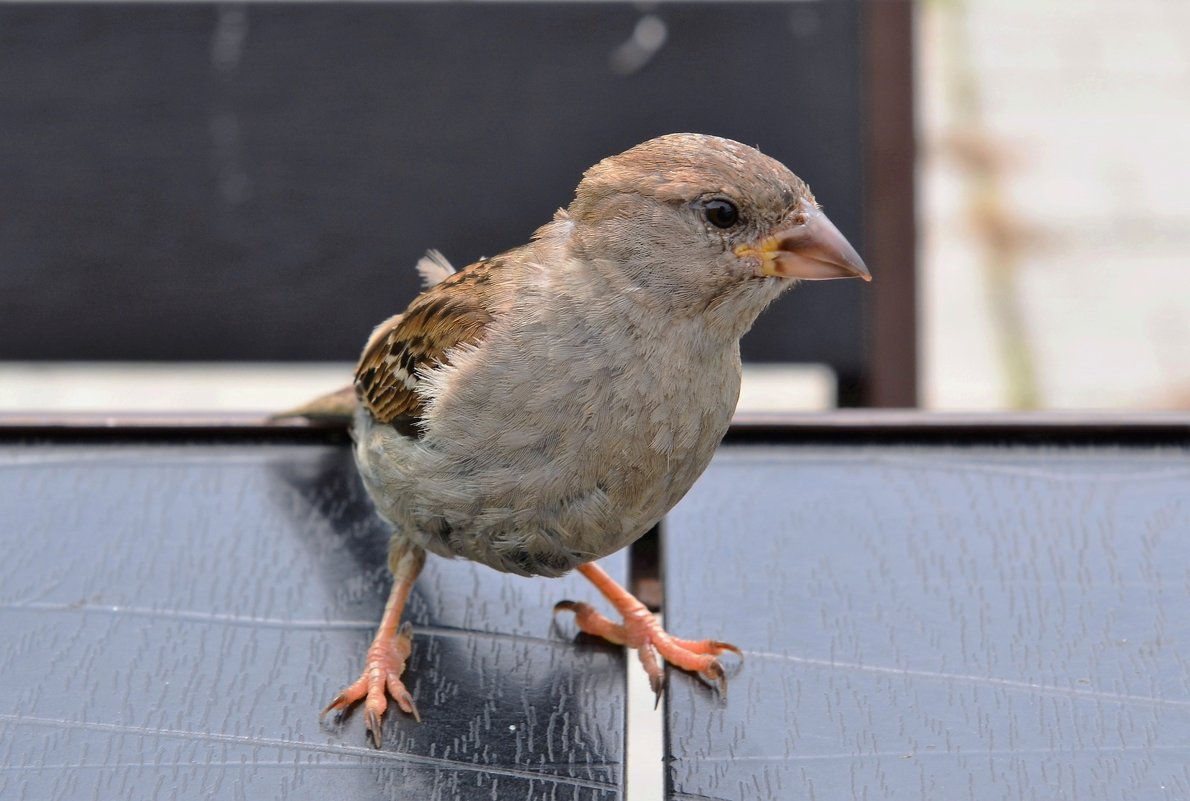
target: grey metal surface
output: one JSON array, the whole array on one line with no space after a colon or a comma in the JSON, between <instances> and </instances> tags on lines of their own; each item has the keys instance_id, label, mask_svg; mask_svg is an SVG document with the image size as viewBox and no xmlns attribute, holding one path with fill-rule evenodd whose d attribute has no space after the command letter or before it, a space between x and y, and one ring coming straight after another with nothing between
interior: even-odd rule
<instances>
[{"instance_id":1,"label":"grey metal surface","mask_svg":"<svg viewBox=\"0 0 1190 801\"><path fill-rule=\"evenodd\" d=\"M1186 447L857 447L730 447L722 449L706 475L668 518L663 529L667 626L675 635L724 638L744 648L747 661L733 676L727 703L687 676L671 676L666 695L671 799L691 799L1007 799L1185 799L1190 795L1190 450Z\"/></svg>"},{"instance_id":2,"label":"grey metal surface","mask_svg":"<svg viewBox=\"0 0 1190 801\"><path fill-rule=\"evenodd\" d=\"M624 745L624 658L618 648L573 640L551 628L551 605L562 597L587 598L596 594L579 578L528 581L469 564L431 558L409 602L416 638L406 680L424 716L421 725L398 713L386 719L384 750L369 747L358 712L340 726L318 722L318 712L358 671L389 586L384 557L387 533L362 494L345 446L291 444L198 444L199 435L185 435L155 444L4 445L0 454L0 799L491 799L620 799ZM608 569L623 577L623 556L608 560Z\"/></svg>"}]
</instances>

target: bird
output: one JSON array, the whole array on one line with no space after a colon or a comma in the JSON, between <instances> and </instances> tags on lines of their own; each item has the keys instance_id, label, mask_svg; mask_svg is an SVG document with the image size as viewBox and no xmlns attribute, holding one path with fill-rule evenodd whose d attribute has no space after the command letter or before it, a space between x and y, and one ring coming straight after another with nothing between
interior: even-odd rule
<instances>
[{"instance_id":1,"label":"bird","mask_svg":"<svg viewBox=\"0 0 1190 801\"><path fill-rule=\"evenodd\" d=\"M361 674L322 710L343 715L362 701L368 735L377 748L389 699L419 722L421 715L402 677L412 649L412 627L400 617L427 555L465 559L516 575L556 577L577 569L606 598L621 619L614 621L586 602L560 600L554 613L572 612L581 631L636 650L655 693L661 693L665 664L696 674L726 693L726 674L719 655L740 650L724 641L685 639L668 634L648 608L595 563L644 535L683 497L708 465L734 414L741 382L740 338L769 304L801 281L856 277L872 280L865 263L820 208L807 184L781 163L740 142L705 134L679 133L656 137L598 162L584 173L571 202L522 245L457 270L433 250L417 265L427 286L402 312L377 325L363 348L352 386L291 412L314 418L325 408L350 409L357 471L379 515L392 530L387 559L394 582Z\"/></svg>"}]
</instances>

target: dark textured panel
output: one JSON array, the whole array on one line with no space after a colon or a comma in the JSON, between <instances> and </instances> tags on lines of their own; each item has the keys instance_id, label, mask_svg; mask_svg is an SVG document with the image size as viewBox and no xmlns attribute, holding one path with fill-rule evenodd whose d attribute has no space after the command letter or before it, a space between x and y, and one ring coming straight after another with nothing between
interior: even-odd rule
<instances>
[{"instance_id":1,"label":"dark textured panel","mask_svg":"<svg viewBox=\"0 0 1190 801\"><path fill-rule=\"evenodd\" d=\"M677 634L729 638L748 652L725 704L688 676L672 676L667 697L672 793L674 799L1070 799L1170 799L1190 797L1190 452L1184 448L773 448L727 447L664 526L667 625Z\"/></svg>"},{"instance_id":2,"label":"dark textured panel","mask_svg":"<svg viewBox=\"0 0 1190 801\"><path fill-rule=\"evenodd\" d=\"M319 724L317 713L358 670L389 586L384 557L387 532L372 513L343 447L288 445L83 446L0 448L0 677L0 797L7 799L96 798L149 799L246 798L619 799L624 745L624 662L620 649L572 641L551 628L551 604L564 597L594 597L581 578L529 580L431 557L410 601L410 615L416 626L413 658L406 677L424 718L420 725L398 713L386 721L386 748L378 752L367 746L359 713L342 725ZM617 556L608 567L623 577L626 562Z\"/></svg>"},{"instance_id":3,"label":"dark textured panel","mask_svg":"<svg viewBox=\"0 0 1190 801\"><path fill-rule=\"evenodd\" d=\"M521 243L570 198L584 168L645 138L681 129L716 133L759 146L807 179L839 228L861 246L861 139L858 10L855 0L817 3L667 3L650 8L667 25L666 43L638 72L619 74L610 60L646 12L631 3L71 4L0 4L0 359L353 359L374 324L403 308L418 287L412 264L431 246L460 264ZM862 369L861 288L856 282L829 282L797 291L764 316L743 347L750 359L829 361L854 378Z\"/></svg>"}]
</instances>

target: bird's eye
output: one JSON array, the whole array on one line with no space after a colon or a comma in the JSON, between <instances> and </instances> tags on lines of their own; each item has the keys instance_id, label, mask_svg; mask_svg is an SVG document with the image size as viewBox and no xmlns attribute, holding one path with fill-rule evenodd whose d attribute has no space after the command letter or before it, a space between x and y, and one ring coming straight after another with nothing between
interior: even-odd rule
<instances>
[{"instance_id":1,"label":"bird's eye","mask_svg":"<svg viewBox=\"0 0 1190 801\"><path fill-rule=\"evenodd\" d=\"M718 228L727 229L735 225L739 220L739 213L737 207L729 201L721 199L714 199L704 203L704 213L707 221Z\"/></svg>"}]
</instances>

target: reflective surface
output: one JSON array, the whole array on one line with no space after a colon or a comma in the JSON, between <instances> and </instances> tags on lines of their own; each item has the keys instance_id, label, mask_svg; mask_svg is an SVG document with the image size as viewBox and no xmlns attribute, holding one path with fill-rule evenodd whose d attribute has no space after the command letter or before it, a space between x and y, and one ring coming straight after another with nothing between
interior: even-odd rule
<instances>
[{"instance_id":1,"label":"reflective surface","mask_svg":"<svg viewBox=\"0 0 1190 801\"><path fill-rule=\"evenodd\" d=\"M89 798L239 798L619 799L624 745L624 659L619 649L574 638L552 626L551 605L563 597L594 600L595 592L579 576L558 580L519 579L466 563L430 559L410 601L409 617L415 624L414 652L405 678L424 719L420 725L400 714L387 717L383 751L368 747L360 714L320 725L317 713L358 671L390 584L384 559L388 530L374 517L344 447L304 445L175 445L0 446L0 630L0 797L10 799ZM620 579L626 567L622 555L604 563Z\"/></svg>"},{"instance_id":2,"label":"reflective surface","mask_svg":"<svg viewBox=\"0 0 1190 801\"><path fill-rule=\"evenodd\" d=\"M667 517L664 536L667 626L675 635L724 638L746 650L746 663L733 676L727 703L688 676L671 675L667 699L672 799L1169 799L1190 797L1190 453L1175 448L930 448L860 447L724 447L695 490Z\"/></svg>"}]
</instances>

